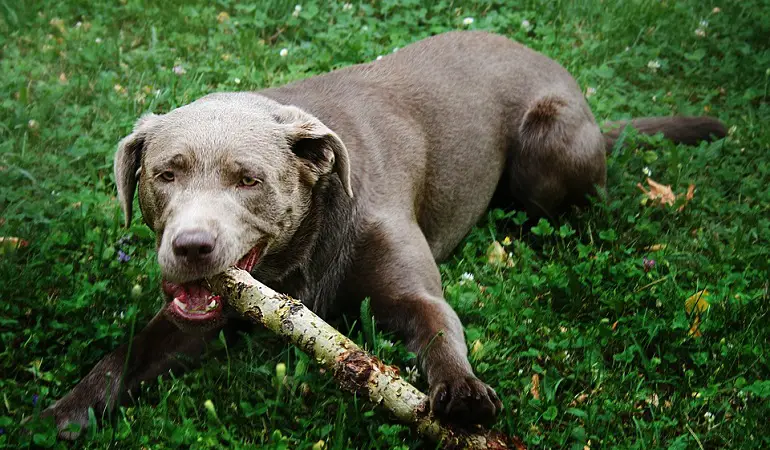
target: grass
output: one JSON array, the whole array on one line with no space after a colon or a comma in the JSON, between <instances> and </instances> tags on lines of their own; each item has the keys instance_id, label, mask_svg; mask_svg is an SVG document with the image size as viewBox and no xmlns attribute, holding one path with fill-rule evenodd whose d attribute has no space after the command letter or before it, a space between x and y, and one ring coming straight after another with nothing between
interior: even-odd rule
<instances>
[{"instance_id":1,"label":"grass","mask_svg":"<svg viewBox=\"0 0 770 450\"><path fill-rule=\"evenodd\" d=\"M119 1L16 2L0 0L0 104L0 236L25 239L27 247L2 246L0 258L0 448L65 447L48 424L34 420L23 431L20 423L66 393L97 361L150 319L160 302L153 236L137 218L129 229L122 228L110 168L116 144L143 111L165 112L210 92L259 89L372 59L428 35L456 28L486 29L504 34L557 59L576 76L599 120L648 115L707 114L718 116L733 128L727 140L691 147L630 135L609 160L609 199L556 221L532 223L516 212L491 211L442 268L446 297L464 321L474 369L499 392L507 408L495 427L523 438L532 448L767 448L770 444L770 346L768 277L770 270L770 102L769 6L766 0L733 2L665 1L436 1L304 2L269 0L251 5L230 1ZM233 346L220 338L201 370L145 384L139 397L75 444L83 448L322 448L400 448L433 448L408 429L341 391L303 355L263 331ZM693 183L696 195L683 209L645 205L636 186L646 174L682 193ZM365 327L351 333L390 362L406 367L414 365L402 345ZM686 298L707 289L696 308L685 308ZM505 250L488 257L488 248L497 240ZM276 366L285 363L287 379L277 380Z\"/></svg>"}]
</instances>

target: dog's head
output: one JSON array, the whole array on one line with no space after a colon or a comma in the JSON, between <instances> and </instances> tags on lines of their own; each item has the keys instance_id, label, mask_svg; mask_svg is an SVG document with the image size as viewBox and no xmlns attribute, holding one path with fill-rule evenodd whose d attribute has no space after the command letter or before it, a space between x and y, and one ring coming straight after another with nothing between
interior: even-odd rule
<instances>
[{"instance_id":1,"label":"dog's head","mask_svg":"<svg viewBox=\"0 0 770 450\"><path fill-rule=\"evenodd\" d=\"M347 195L352 196L347 150L339 137L315 117L293 106L282 105L257 94L231 93L211 95L162 115L148 114L137 121L134 131L120 142L114 165L118 194L127 225L131 222L133 196L138 184L139 202L145 223L156 233L158 258L164 280L163 289L170 300L166 313L182 328L196 330L210 329L223 321L221 300L207 290L204 279L234 265L250 271L266 253L284 251L309 209L313 186L323 177L337 174Z\"/></svg>"}]
</instances>

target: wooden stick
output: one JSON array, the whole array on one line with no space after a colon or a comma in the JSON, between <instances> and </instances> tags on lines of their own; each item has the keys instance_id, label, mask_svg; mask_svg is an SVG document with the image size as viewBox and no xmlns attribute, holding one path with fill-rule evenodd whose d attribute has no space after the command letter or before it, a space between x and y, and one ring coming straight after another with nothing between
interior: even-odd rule
<instances>
[{"instance_id":1,"label":"wooden stick","mask_svg":"<svg viewBox=\"0 0 770 450\"><path fill-rule=\"evenodd\" d=\"M377 358L364 351L353 342L321 319L300 302L286 295L278 293L252 278L248 272L235 268L231 268L209 280L214 291L225 298L229 304L244 316L278 334L285 337L332 372L340 386L388 409L400 420L413 426L424 437L439 443L445 448L494 449L525 449L519 440L494 431L490 431L477 426L472 430L461 429L440 423L430 412L427 396L400 377L397 368L385 364Z\"/></svg>"}]
</instances>

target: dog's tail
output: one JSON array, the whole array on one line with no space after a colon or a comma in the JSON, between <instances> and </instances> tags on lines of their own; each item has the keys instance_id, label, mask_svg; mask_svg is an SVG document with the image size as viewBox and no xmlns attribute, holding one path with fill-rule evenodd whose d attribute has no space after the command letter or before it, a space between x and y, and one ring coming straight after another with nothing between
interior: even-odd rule
<instances>
[{"instance_id":1,"label":"dog's tail","mask_svg":"<svg viewBox=\"0 0 770 450\"><path fill-rule=\"evenodd\" d=\"M628 125L636 129L641 133L651 135L661 132L666 138L678 143L689 145L695 145L703 140L708 142L725 137L727 130L724 124L719 120L709 117L696 117L675 116L671 117L656 117L640 118L627 121L608 122L603 125L608 130L604 132L607 152L611 151L624 128Z\"/></svg>"}]
</instances>

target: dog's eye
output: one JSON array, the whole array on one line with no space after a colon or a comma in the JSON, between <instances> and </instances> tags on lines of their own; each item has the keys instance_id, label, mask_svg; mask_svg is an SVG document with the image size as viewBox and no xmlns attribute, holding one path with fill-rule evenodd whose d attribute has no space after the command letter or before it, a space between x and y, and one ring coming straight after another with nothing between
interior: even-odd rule
<instances>
[{"instance_id":1,"label":"dog's eye","mask_svg":"<svg viewBox=\"0 0 770 450\"><path fill-rule=\"evenodd\" d=\"M171 171L165 171L160 174L160 176L164 181L171 182L175 180L175 176L173 172Z\"/></svg>"},{"instance_id":2,"label":"dog's eye","mask_svg":"<svg viewBox=\"0 0 770 450\"><path fill-rule=\"evenodd\" d=\"M239 185L243 187L252 187L261 182L256 178L248 176L245 176L240 179Z\"/></svg>"}]
</instances>

